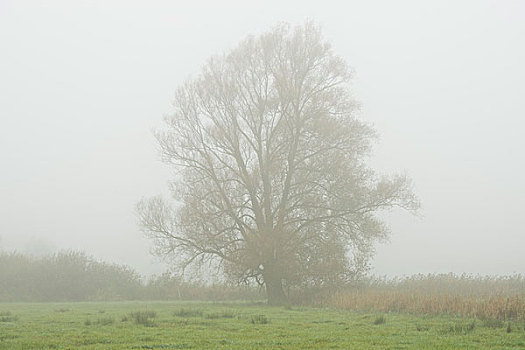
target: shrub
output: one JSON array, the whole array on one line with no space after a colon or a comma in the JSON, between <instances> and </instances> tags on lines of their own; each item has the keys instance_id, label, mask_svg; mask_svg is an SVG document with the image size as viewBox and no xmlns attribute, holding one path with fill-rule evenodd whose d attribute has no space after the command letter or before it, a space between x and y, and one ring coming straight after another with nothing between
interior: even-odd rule
<instances>
[{"instance_id":1,"label":"shrub","mask_svg":"<svg viewBox=\"0 0 525 350\"><path fill-rule=\"evenodd\" d=\"M14 253L0 252L0 281L2 281L2 288L0 288L0 301L10 302L15 301L34 301L38 302L57 301L85 301L99 299L107 299L136 298L142 285L138 274L126 266L111 264L98 261L82 252L72 251L65 251L47 256L37 257Z\"/></svg>"}]
</instances>

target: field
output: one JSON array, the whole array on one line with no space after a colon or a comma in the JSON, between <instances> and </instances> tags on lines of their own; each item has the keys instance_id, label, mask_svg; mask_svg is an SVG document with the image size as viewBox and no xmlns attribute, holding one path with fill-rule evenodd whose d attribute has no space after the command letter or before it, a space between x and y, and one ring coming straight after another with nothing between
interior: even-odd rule
<instances>
[{"instance_id":1,"label":"field","mask_svg":"<svg viewBox=\"0 0 525 350\"><path fill-rule=\"evenodd\" d=\"M86 303L0 303L0 349L237 349L471 349L525 349L525 324L520 321L503 322L445 316L420 316L397 313L370 313L332 309L293 307L267 307L258 303L154 302L114 302Z\"/></svg>"}]
</instances>

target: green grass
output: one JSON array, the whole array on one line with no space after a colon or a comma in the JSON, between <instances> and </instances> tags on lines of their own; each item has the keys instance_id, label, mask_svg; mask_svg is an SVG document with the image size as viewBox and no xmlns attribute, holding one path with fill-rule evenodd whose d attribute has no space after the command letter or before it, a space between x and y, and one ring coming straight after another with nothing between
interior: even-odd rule
<instances>
[{"instance_id":1,"label":"green grass","mask_svg":"<svg viewBox=\"0 0 525 350\"><path fill-rule=\"evenodd\" d=\"M508 324L489 323L478 320L439 316L416 316L400 314L357 313L338 310L290 307L267 307L261 304L235 303L157 302L122 302L118 303L84 303L50 304L24 303L0 304L0 314L7 319L0 323L0 349L236 349L468 349L525 349L525 324L516 322Z\"/></svg>"}]
</instances>

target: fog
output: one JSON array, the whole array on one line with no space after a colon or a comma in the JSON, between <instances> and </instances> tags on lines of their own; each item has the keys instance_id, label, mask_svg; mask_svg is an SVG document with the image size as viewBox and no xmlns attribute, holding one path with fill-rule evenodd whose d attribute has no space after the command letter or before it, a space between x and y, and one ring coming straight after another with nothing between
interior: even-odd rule
<instances>
[{"instance_id":1,"label":"fog","mask_svg":"<svg viewBox=\"0 0 525 350\"><path fill-rule=\"evenodd\" d=\"M525 272L525 236L521 216L525 194L525 138L525 65L525 3L518 1L363 1L337 2L274 1L260 2L224 1L220 2L40 1L0 0L0 249L40 254L63 249L80 249L103 260L127 264L146 274L163 271L166 266L150 254L151 243L140 233L134 209L140 198L165 192L172 171L160 162L152 129L161 126L162 117L170 112L175 89L186 79L196 74L211 55L228 51L249 34L258 34L283 21L298 25L310 18L320 25L327 40L355 71L353 93L362 105L360 117L372 123L381 136L370 163L381 172L405 171L412 179L423 207L416 217L398 210L385 216L392 230L390 241L378 246L372 272L381 275L445 272L492 274L508 274Z\"/></svg>"}]
</instances>

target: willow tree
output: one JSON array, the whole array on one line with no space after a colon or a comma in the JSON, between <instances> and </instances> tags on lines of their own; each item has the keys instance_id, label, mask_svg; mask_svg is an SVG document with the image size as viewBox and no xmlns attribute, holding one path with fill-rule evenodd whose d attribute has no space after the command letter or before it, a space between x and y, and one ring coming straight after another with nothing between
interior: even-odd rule
<instances>
[{"instance_id":1,"label":"willow tree","mask_svg":"<svg viewBox=\"0 0 525 350\"><path fill-rule=\"evenodd\" d=\"M349 93L350 71L344 60L334 54L316 26L308 23L295 29L283 24L258 37L248 37L229 53L211 58L196 77L187 81L176 91L173 114L165 119L165 128L156 134L164 160L177 170L172 183L173 202L158 197L141 201L137 207L143 230L154 239L159 255L174 257L183 265L216 261L226 275L239 281L254 279L265 286L269 304L279 304L286 300L284 286L295 284L326 284L364 270L373 251L373 243L387 236L388 228L376 215L382 210L398 206L411 210L419 205L405 176L378 176L365 164L376 132L356 116L356 106Z\"/></svg>"}]
</instances>

